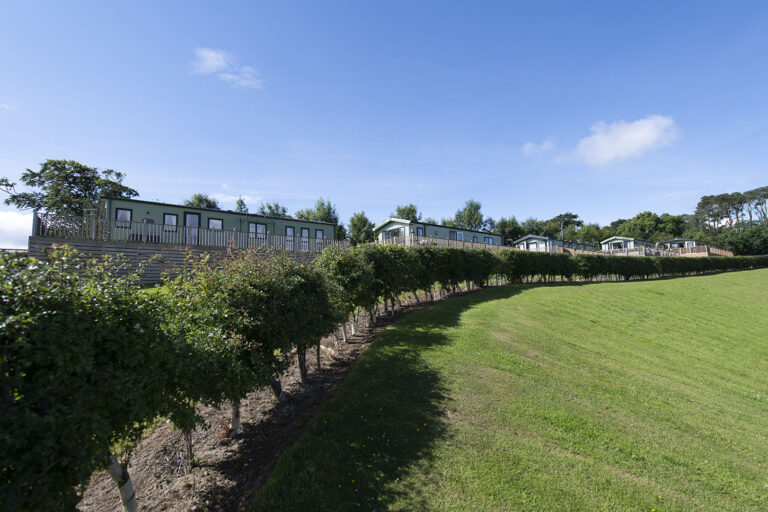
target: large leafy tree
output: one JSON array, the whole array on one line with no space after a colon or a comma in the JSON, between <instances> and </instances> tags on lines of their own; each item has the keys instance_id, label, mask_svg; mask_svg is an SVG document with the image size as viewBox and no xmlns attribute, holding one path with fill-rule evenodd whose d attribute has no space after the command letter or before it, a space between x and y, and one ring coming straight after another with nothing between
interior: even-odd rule
<instances>
[{"instance_id":1,"label":"large leafy tree","mask_svg":"<svg viewBox=\"0 0 768 512\"><path fill-rule=\"evenodd\" d=\"M42 163L39 172L28 169L20 176L20 183L31 190L23 191L16 191L16 184L5 178L0 178L0 189L10 195L5 200L5 204L14 206L20 209L39 209L52 213L82 216L96 209L99 196L126 198L138 196L138 192L122 183L125 177L123 173L109 169L101 171L72 160L49 160Z\"/></svg>"},{"instance_id":2,"label":"large leafy tree","mask_svg":"<svg viewBox=\"0 0 768 512\"><path fill-rule=\"evenodd\" d=\"M207 194L203 193L195 193L188 199L183 202L184 206L192 207L205 208L219 210L221 209L217 200Z\"/></svg>"},{"instance_id":3,"label":"large leafy tree","mask_svg":"<svg viewBox=\"0 0 768 512\"><path fill-rule=\"evenodd\" d=\"M278 202L271 203L267 202L265 203L263 202L259 204L256 213L260 215L279 217L288 217L287 208L283 206Z\"/></svg>"},{"instance_id":4,"label":"large leafy tree","mask_svg":"<svg viewBox=\"0 0 768 512\"><path fill-rule=\"evenodd\" d=\"M411 203L407 205L397 205L395 212L393 215L395 217L412 221L417 222L421 220L422 216L415 205Z\"/></svg>"},{"instance_id":5,"label":"large leafy tree","mask_svg":"<svg viewBox=\"0 0 768 512\"><path fill-rule=\"evenodd\" d=\"M374 226L373 222L369 220L364 211L355 213L350 219L349 224L349 238L352 245L374 241L374 234L373 230Z\"/></svg>"}]
</instances>

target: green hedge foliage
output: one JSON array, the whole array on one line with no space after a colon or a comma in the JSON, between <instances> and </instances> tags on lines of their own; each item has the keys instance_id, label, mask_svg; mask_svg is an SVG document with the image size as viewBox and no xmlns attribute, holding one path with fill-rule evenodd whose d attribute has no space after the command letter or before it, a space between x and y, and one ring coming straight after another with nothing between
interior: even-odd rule
<instances>
[{"instance_id":1,"label":"green hedge foliage","mask_svg":"<svg viewBox=\"0 0 768 512\"><path fill-rule=\"evenodd\" d=\"M196 403L238 403L251 389L276 385L294 350L299 354L302 375L306 375L305 351L330 333L361 309L371 312L384 300L394 304L403 294L423 291L432 298L435 286L452 292L465 283L483 287L494 277L508 283L579 279L640 279L767 267L768 256L721 258L652 258L474 250L433 247L380 247L368 244L349 249L330 247L310 265L300 265L284 255L249 252L235 253L221 264L191 263L176 279L168 279L160 290L140 290L137 274L125 275L118 260L83 261L73 252L61 251L46 262L0 255L0 323L2 396L0 406L0 502L6 510L74 510L79 492L94 470L105 467L114 445L139 437L144 426L166 416L187 433L200 421L195 411Z\"/></svg>"}]
</instances>

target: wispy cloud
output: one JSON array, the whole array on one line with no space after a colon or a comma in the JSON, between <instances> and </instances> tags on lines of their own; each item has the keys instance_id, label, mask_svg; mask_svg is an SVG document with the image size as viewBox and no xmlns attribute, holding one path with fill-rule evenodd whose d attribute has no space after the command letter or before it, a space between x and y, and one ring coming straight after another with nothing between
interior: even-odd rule
<instances>
[{"instance_id":1,"label":"wispy cloud","mask_svg":"<svg viewBox=\"0 0 768 512\"><path fill-rule=\"evenodd\" d=\"M0 103L0 110L11 111L16 110L17 106L17 104L13 101L8 100L2 103Z\"/></svg>"},{"instance_id":2,"label":"wispy cloud","mask_svg":"<svg viewBox=\"0 0 768 512\"><path fill-rule=\"evenodd\" d=\"M240 64L239 59L234 55L222 50L207 48L196 48L194 58L190 65L191 71L196 74L207 75L214 75L231 86L234 87L250 89L261 89L263 86L263 81L256 70L251 66Z\"/></svg>"},{"instance_id":3,"label":"wispy cloud","mask_svg":"<svg viewBox=\"0 0 768 512\"><path fill-rule=\"evenodd\" d=\"M211 197L226 205L232 205L233 208L238 198L242 198L251 208L255 207L257 203L263 200L260 194L253 194L245 193L241 194L217 193L211 193Z\"/></svg>"},{"instance_id":4,"label":"wispy cloud","mask_svg":"<svg viewBox=\"0 0 768 512\"><path fill-rule=\"evenodd\" d=\"M576 158L591 166L599 166L639 156L648 152L670 144L677 137L678 129L672 117L659 115L652 115L633 122L620 121L609 124L603 121L596 122L591 128L592 134L580 140L575 153Z\"/></svg>"},{"instance_id":5,"label":"wispy cloud","mask_svg":"<svg viewBox=\"0 0 768 512\"><path fill-rule=\"evenodd\" d=\"M521 149L521 153L526 156L530 156L550 151L554 149L555 145L553 141L548 139L541 142L542 143L527 142L523 145Z\"/></svg>"}]
</instances>

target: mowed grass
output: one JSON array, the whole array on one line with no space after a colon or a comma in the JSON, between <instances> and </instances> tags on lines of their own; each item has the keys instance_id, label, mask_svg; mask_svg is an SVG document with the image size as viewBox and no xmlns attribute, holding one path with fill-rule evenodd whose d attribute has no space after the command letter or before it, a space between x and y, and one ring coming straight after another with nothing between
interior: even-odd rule
<instances>
[{"instance_id":1,"label":"mowed grass","mask_svg":"<svg viewBox=\"0 0 768 512\"><path fill-rule=\"evenodd\" d=\"M357 363L334 397L320 409L301 438L283 454L275 470L249 507L254 510L476 510L481 511L534 510L768 510L768 269L661 281L496 288L441 303L405 318L385 331Z\"/></svg>"}]
</instances>

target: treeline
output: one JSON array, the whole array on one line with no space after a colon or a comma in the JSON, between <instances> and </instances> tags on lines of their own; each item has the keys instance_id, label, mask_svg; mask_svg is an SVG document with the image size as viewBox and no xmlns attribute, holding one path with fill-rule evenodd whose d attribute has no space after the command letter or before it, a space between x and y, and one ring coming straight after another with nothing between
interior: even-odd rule
<instances>
[{"instance_id":1,"label":"treeline","mask_svg":"<svg viewBox=\"0 0 768 512\"><path fill-rule=\"evenodd\" d=\"M240 251L215 266L193 260L181 274L157 289L140 290L138 274L121 275L121 260L84 261L73 251L59 250L46 262L0 255L0 301L2 402L0 412L0 500L5 510L73 510L92 472L105 467L115 481L126 510L135 510L135 494L127 468L131 451L146 428L163 416L184 433L189 460L194 460L190 433L201 421L195 406L231 404L230 435L238 434L240 401L252 390L268 386L282 400L281 376L296 353L302 379L307 377L306 351L314 349L320 365L320 339L340 330L342 338L356 329L361 313L375 322L378 313L394 308L404 293L430 300L463 287L483 287L493 280L499 283L581 278L589 281L605 275L617 279L634 279L768 266L768 257L702 258L640 258L419 247L377 246L366 244L353 249L328 248L310 265L301 265L283 255Z\"/></svg>"}]
</instances>

